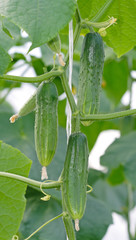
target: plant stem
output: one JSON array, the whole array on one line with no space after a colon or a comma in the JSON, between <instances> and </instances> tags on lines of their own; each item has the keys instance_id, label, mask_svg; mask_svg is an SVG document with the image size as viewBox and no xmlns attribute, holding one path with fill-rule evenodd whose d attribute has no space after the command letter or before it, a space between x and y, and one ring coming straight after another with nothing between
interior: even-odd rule
<instances>
[{"instance_id":1,"label":"plant stem","mask_svg":"<svg viewBox=\"0 0 136 240\"><path fill-rule=\"evenodd\" d=\"M106 114L96 114L84 115L83 117L83 114L80 118L81 121L93 120L97 121L106 120L114 119L127 116L136 114L136 109L131 109L133 110L129 110L118 112Z\"/></svg>"},{"instance_id":2,"label":"plant stem","mask_svg":"<svg viewBox=\"0 0 136 240\"><path fill-rule=\"evenodd\" d=\"M68 99L72 112L73 113L77 111L77 107L73 96L71 91L67 80L66 75L64 72L61 76L62 83L63 87Z\"/></svg>"},{"instance_id":3,"label":"plant stem","mask_svg":"<svg viewBox=\"0 0 136 240\"><path fill-rule=\"evenodd\" d=\"M29 239L35 234L39 231L45 226L51 222L63 216L63 213L61 213L61 214L53 218L46 222L35 231L27 238L24 240L28 240Z\"/></svg>"},{"instance_id":4,"label":"plant stem","mask_svg":"<svg viewBox=\"0 0 136 240\"><path fill-rule=\"evenodd\" d=\"M45 80L49 80L49 78L59 76L63 73L63 71L61 68L60 70L52 71L46 73L39 76L33 77L25 77L17 76L9 75L3 74L5 75L0 76L0 80L16 81L17 82L33 83L41 82Z\"/></svg>"},{"instance_id":5,"label":"plant stem","mask_svg":"<svg viewBox=\"0 0 136 240\"><path fill-rule=\"evenodd\" d=\"M27 178L19 175L6 172L0 172L0 176L3 177L5 177L20 181L26 184L31 185L31 186L40 188L41 184L42 184L42 188L44 189L59 188L61 186L61 182L59 181L54 181L46 183L30 179L31 178Z\"/></svg>"},{"instance_id":6,"label":"plant stem","mask_svg":"<svg viewBox=\"0 0 136 240\"><path fill-rule=\"evenodd\" d=\"M77 132L81 131L80 130L80 117L79 112L77 115L73 116L72 117L72 133Z\"/></svg>"}]
</instances>

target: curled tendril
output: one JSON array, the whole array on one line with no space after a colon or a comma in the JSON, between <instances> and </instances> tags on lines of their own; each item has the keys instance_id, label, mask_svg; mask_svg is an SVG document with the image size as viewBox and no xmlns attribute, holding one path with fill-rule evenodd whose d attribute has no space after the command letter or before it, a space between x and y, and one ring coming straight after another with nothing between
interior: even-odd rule
<instances>
[{"instance_id":1,"label":"curled tendril","mask_svg":"<svg viewBox=\"0 0 136 240\"><path fill-rule=\"evenodd\" d=\"M93 191L93 188L89 185L86 186L90 188L91 189L86 192L89 193Z\"/></svg>"},{"instance_id":2,"label":"curled tendril","mask_svg":"<svg viewBox=\"0 0 136 240\"><path fill-rule=\"evenodd\" d=\"M50 200L51 196L51 195L48 194L43 191L42 187L43 183L50 182L52 182L52 180L47 180L43 182L42 182L40 186L40 189L41 191L45 196L41 198L41 200L46 201Z\"/></svg>"}]
</instances>

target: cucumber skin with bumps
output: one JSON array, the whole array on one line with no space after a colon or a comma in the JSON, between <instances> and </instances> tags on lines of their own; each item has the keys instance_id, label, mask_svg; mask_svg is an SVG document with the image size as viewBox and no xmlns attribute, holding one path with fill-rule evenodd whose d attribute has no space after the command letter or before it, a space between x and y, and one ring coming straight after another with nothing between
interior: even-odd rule
<instances>
[{"instance_id":1,"label":"cucumber skin with bumps","mask_svg":"<svg viewBox=\"0 0 136 240\"><path fill-rule=\"evenodd\" d=\"M89 155L87 139L85 135L83 133L79 132L78 133L74 133L70 135L69 140L64 167L63 175L62 194L62 198L63 200L68 213L69 213L73 220L80 219L81 219L84 213L86 206L86 190L87 186L88 168L88 155Z\"/></svg>"},{"instance_id":2,"label":"cucumber skin with bumps","mask_svg":"<svg viewBox=\"0 0 136 240\"><path fill-rule=\"evenodd\" d=\"M104 50L103 41L100 35L99 34L94 32L95 33L88 33L85 37L83 41L81 56L80 61L79 86L78 84L78 107L81 113L86 115L93 114L97 114L99 110L100 101L101 83L103 71L104 61ZM82 123L85 125L90 125L91 121L87 121Z\"/></svg>"},{"instance_id":3,"label":"cucumber skin with bumps","mask_svg":"<svg viewBox=\"0 0 136 240\"><path fill-rule=\"evenodd\" d=\"M36 151L38 159L42 166L48 166L52 160L56 150L57 145L58 131L58 114L57 110L58 104L58 95L56 87L54 83L50 82L42 82L39 86L37 90L36 101L35 125L35 143Z\"/></svg>"}]
</instances>

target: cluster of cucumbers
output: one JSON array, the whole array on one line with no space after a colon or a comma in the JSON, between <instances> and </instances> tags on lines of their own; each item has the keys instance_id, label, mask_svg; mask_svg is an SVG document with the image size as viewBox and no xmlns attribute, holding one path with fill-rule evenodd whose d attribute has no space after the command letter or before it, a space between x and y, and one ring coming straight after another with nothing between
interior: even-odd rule
<instances>
[{"instance_id":1,"label":"cluster of cucumbers","mask_svg":"<svg viewBox=\"0 0 136 240\"><path fill-rule=\"evenodd\" d=\"M64 223L68 238L72 240L76 239L72 220L75 220L75 229L79 231L79 220L83 217L86 206L87 179L88 175L88 159L89 153L87 139L85 135L81 132L79 127L79 129L72 132L69 138L65 160L64 164L64 168L61 175L62 185L61 189L62 193L62 204L64 213L63 218ZM57 147L58 125L58 95L56 85L51 80L43 82L39 85L37 90L30 100L31 106L32 106L31 110L35 109L35 146L38 159L44 169L49 165L53 158ZM98 113L100 101L100 92L103 69L104 61L104 50L102 38L98 33L95 32L89 33L84 37L82 48L80 63L80 68L77 101L77 107L80 116ZM59 39L57 39L49 44L56 49ZM42 179L48 178L46 170L42 176ZM86 126L91 124L90 120L82 123ZM23 109L22 111L20 115L23 116ZM26 103L26 107L30 104Z\"/></svg>"}]
</instances>

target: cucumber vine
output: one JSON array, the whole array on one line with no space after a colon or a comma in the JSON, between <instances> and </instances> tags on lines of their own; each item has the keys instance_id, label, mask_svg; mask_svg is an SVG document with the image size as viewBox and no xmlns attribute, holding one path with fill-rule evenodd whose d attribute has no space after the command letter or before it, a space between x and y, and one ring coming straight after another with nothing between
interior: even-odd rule
<instances>
[{"instance_id":1,"label":"cucumber vine","mask_svg":"<svg viewBox=\"0 0 136 240\"><path fill-rule=\"evenodd\" d=\"M50 200L50 195L45 193L42 189L50 189L54 188L62 191L62 203L63 211L62 213L46 222L36 230L28 237L25 240L29 239L46 225L55 220L62 217L66 231L69 240L75 240L76 238L72 220L75 220L75 229L79 232L79 221L83 216L86 206L86 193L89 193L93 190L91 186L87 185L88 167L88 146L86 136L81 132L80 123L86 126L95 121L109 120L136 114L136 109L104 114L98 114L100 88L101 86L101 79L103 71L103 63L104 59L103 44L101 36L106 36L106 29L117 23L117 18L112 16L107 21L101 22L91 21L87 19L83 20L77 6L75 14L76 24L74 34L74 42L73 49L74 51L82 29L92 30L84 39L90 38L89 42L85 42L82 53L83 53L83 62L81 57L80 64L84 64L83 68L81 67L79 86L78 102L75 101L66 76L66 72L69 62L69 55L68 51L64 60L62 56L59 34L48 43L48 46L55 52L54 60L57 53L59 57L59 62L61 66L57 67L54 65L52 70L36 77L24 77L9 75L0 76L0 80L29 83L38 83L40 84L37 91L21 110L18 114L13 115L10 119L11 123L14 123L17 118L24 116L36 109L35 132L35 140L36 150L39 161L43 167L44 173L44 177L42 179L48 178L45 169L51 162L56 150L57 132L57 103L58 97L56 87L53 91L54 85L53 81L55 77L59 76L65 93L69 102L72 113L72 133L69 140L64 167L60 178L56 181L41 182L18 175L6 172L0 172L0 176L10 178L22 182L35 188L42 192L45 196L41 198L44 202ZM107 2L104 9L108 8L112 1ZM42 87L47 87L47 89L41 93L40 91ZM97 20L101 15L103 10L96 17ZM98 28L98 33L93 32L95 28ZM15 234L12 239L18 239ZM93 101L90 97L90 91L92 95ZM91 189L87 191L87 186ZM50 85L53 89L49 89ZM53 138L51 135L51 130L53 135ZM48 149L44 149L46 145ZM91 53L94 56L91 58ZM54 90L54 95L51 95ZM92 106L92 101L95 106ZM54 124L56 130L54 130Z\"/></svg>"}]
</instances>

